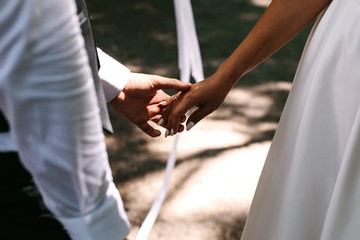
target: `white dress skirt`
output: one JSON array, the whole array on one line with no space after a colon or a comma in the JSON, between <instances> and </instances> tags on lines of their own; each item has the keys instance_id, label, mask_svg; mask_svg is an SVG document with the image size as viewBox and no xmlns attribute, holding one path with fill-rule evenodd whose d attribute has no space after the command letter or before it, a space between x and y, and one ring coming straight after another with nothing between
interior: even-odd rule
<instances>
[{"instance_id":1,"label":"white dress skirt","mask_svg":"<svg viewBox=\"0 0 360 240\"><path fill-rule=\"evenodd\" d=\"M307 43L295 77L294 82L266 161L254 198L241 240L349 240L360 239L360 0L334 0L327 9L323 12L314 26Z\"/></svg>"}]
</instances>

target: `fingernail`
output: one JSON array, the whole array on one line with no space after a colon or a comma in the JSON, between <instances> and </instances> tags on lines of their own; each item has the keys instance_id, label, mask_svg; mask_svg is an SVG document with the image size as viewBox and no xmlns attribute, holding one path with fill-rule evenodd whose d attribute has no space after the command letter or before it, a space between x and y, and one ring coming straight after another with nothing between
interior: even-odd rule
<instances>
[{"instance_id":1,"label":"fingernail","mask_svg":"<svg viewBox=\"0 0 360 240\"><path fill-rule=\"evenodd\" d=\"M189 122L186 126L187 131L188 131L195 126L195 123L193 122Z\"/></svg>"},{"instance_id":2,"label":"fingernail","mask_svg":"<svg viewBox=\"0 0 360 240\"><path fill-rule=\"evenodd\" d=\"M161 102L157 105L161 106L165 104L166 102L167 101L163 101Z\"/></svg>"},{"instance_id":3,"label":"fingernail","mask_svg":"<svg viewBox=\"0 0 360 240\"><path fill-rule=\"evenodd\" d=\"M169 131L167 129L165 132L165 138L169 136Z\"/></svg>"},{"instance_id":4,"label":"fingernail","mask_svg":"<svg viewBox=\"0 0 360 240\"><path fill-rule=\"evenodd\" d=\"M159 126L164 122L163 118L161 118L157 124L157 126Z\"/></svg>"},{"instance_id":5,"label":"fingernail","mask_svg":"<svg viewBox=\"0 0 360 240\"><path fill-rule=\"evenodd\" d=\"M174 130L172 128L170 134L171 132L171 136L175 135L174 134Z\"/></svg>"}]
</instances>

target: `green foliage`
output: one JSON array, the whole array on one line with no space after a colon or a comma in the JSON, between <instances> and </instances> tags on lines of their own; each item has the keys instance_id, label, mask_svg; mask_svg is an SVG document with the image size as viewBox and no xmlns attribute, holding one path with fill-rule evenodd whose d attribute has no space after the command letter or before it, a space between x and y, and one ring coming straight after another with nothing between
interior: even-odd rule
<instances>
[{"instance_id":1,"label":"green foliage","mask_svg":"<svg viewBox=\"0 0 360 240\"><path fill-rule=\"evenodd\" d=\"M88 0L90 10L93 16L93 21L98 43L103 49L124 63L137 67L136 70L151 73L165 74L174 77L179 77L177 66L178 55L177 50L176 29L173 0ZM209 76L214 72L222 61L228 57L237 46L246 36L264 11L263 7L254 6L249 0L193 0L192 3L195 20L204 66L205 75ZM261 82L281 80L289 81L293 79L294 73L310 28L309 27L267 61L245 76L240 84L255 84ZM156 72L160 69L165 69L164 71Z\"/></svg>"}]
</instances>

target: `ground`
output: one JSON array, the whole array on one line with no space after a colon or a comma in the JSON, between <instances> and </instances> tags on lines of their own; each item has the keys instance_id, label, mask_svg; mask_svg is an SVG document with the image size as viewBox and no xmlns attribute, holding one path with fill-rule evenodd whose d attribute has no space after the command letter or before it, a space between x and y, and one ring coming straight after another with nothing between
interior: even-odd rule
<instances>
[{"instance_id":1,"label":"ground","mask_svg":"<svg viewBox=\"0 0 360 240\"><path fill-rule=\"evenodd\" d=\"M170 183L167 196L154 227L148 239L173 240L185 239L198 240L231 240L240 238L259 176L291 85L310 27L308 27L276 54L239 81L220 108L202 121L189 132L180 134L177 161ZM163 75L178 78L176 31L173 2L169 0L130 0L114 1L88 0L98 44L101 48L130 68L133 72L142 72ZM115 182L122 196L132 227L129 237L135 239L136 234L163 182L165 165L175 137L150 138L111 110L110 112L115 131L114 135L105 137ZM268 0L193 0L192 4L204 67L205 76L210 76L224 59L226 59L251 29L265 9Z\"/></svg>"}]
</instances>

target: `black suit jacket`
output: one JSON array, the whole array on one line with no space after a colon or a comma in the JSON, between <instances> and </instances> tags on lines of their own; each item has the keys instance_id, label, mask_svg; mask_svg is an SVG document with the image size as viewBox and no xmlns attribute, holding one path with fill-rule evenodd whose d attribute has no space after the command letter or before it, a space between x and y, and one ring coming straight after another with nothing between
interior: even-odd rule
<instances>
[{"instance_id":1,"label":"black suit jacket","mask_svg":"<svg viewBox=\"0 0 360 240\"><path fill-rule=\"evenodd\" d=\"M98 101L99 105L101 118L103 127L103 129L110 133L113 131L109 117L105 98L103 90L101 83L101 80L98 74L98 71L100 67L96 49L96 44L92 29L91 21L88 9L85 0L76 0L80 25L85 42L85 46L89 57L89 63L91 68Z\"/></svg>"}]
</instances>

